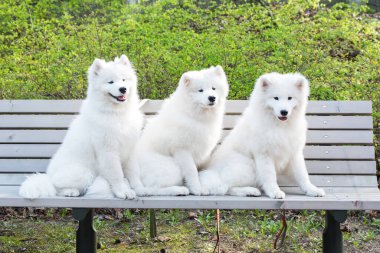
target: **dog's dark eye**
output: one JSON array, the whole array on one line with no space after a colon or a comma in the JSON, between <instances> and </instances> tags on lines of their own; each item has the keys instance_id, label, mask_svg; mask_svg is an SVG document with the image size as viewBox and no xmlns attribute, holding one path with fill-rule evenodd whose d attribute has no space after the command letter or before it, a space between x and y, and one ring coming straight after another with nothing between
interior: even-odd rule
<instances>
[{"instance_id":1,"label":"dog's dark eye","mask_svg":"<svg viewBox=\"0 0 380 253\"><path fill-rule=\"evenodd\" d=\"M274 97L275 100L279 100L279 98L278 97Z\"/></svg>"},{"instance_id":2,"label":"dog's dark eye","mask_svg":"<svg viewBox=\"0 0 380 253\"><path fill-rule=\"evenodd\" d=\"M215 87L212 87L212 90L215 90Z\"/></svg>"},{"instance_id":3,"label":"dog's dark eye","mask_svg":"<svg viewBox=\"0 0 380 253\"><path fill-rule=\"evenodd\" d=\"M205 90L201 89L197 91L202 92Z\"/></svg>"},{"instance_id":4,"label":"dog's dark eye","mask_svg":"<svg viewBox=\"0 0 380 253\"><path fill-rule=\"evenodd\" d=\"M288 100L292 100L292 97L288 97Z\"/></svg>"},{"instance_id":5,"label":"dog's dark eye","mask_svg":"<svg viewBox=\"0 0 380 253\"><path fill-rule=\"evenodd\" d=\"M125 80L126 79L122 79L123 83Z\"/></svg>"},{"instance_id":6,"label":"dog's dark eye","mask_svg":"<svg viewBox=\"0 0 380 253\"><path fill-rule=\"evenodd\" d=\"M112 84L114 83L114 81L110 81L107 83Z\"/></svg>"}]
</instances>

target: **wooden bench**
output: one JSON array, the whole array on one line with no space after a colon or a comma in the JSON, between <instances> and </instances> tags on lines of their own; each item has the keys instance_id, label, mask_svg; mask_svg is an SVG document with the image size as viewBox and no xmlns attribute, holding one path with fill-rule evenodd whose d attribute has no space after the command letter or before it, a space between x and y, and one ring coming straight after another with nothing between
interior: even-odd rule
<instances>
[{"instance_id":1,"label":"wooden bench","mask_svg":"<svg viewBox=\"0 0 380 253\"><path fill-rule=\"evenodd\" d=\"M328 196L320 198L314 198L301 195L299 189L286 182L279 183L287 194L285 200L271 199L265 196L252 198L224 196L144 197L133 200L107 199L65 198L59 197L30 200L18 197L18 187L28 174L45 171L50 158L57 149L66 133L66 129L79 110L81 101L55 100L1 100L0 105L0 206L15 207L50 207L73 208L74 217L80 222L77 234L77 252L96 252L96 236L92 223L95 208L108 208L177 209L293 209L326 210L326 227L323 234L323 242L324 252L342 252L342 237L339 224L346 219L347 210L380 210L380 194L378 189L373 141L372 103L367 101L310 101L307 112L309 127L305 152L306 163L313 183L325 189ZM228 101L224 123L224 135L227 135L246 106L248 101ZM148 117L156 113L163 101L149 100L142 108ZM153 233L155 229L153 221L151 229ZM150 217L154 222L154 212Z\"/></svg>"}]
</instances>

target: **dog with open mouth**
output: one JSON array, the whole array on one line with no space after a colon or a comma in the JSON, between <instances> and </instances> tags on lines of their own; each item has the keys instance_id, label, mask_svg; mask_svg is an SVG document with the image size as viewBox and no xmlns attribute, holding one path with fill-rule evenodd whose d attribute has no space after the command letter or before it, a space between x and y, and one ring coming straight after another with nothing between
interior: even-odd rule
<instances>
[{"instance_id":1,"label":"dog with open mouth","mask_svg":"<svg viewBox=\"0 0 380 253\"><path fill-rule=\"evenodd\" d=\"M305 115L309 92L309 81L300 73L290 74L269 73L262 76L257 80L248 106L237 124L214 153L206 165L204 170L200 172L200 178L203 195L215 195L260 196L262 190L271 198L284 198L285 194L278 185L277 179L283 177L294 182L307 196L325 196L324 190L316 187L310 181L304 159L303 150L306 140L307 123Z\"/></svg>"},{"instance_id":2,"label":"dog with open mouth","mask_svg":"<svg viewBox=\"0 0 380 253\"><path fill-rule=\"evenodd\" d=\"M112 192L113 196L124 199L130 199L135 197L135 193L130 187L123 173L123 168L127 166L129 156L140 135L143 122L143 116L139 109L139 99L137 91L137 77L130 60L123 54L120 58L116 57L114 61L107 62L96 58L88 71L88 84L87 96L82 105L79 116L72 122L62 144L51 160L46 174L35 174L25 180L21 186L19 193L26 198L32 198L55 196L63 196L76 197L90 192L102 194L94 182L102 182L108 185Z\"/></svg>"}]
</instances>

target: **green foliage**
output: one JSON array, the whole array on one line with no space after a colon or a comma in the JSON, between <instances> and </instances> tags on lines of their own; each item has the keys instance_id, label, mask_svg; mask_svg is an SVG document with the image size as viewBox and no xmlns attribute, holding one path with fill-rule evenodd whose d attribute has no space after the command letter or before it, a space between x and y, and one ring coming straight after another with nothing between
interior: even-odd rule
<instances>
[{"instance_id":1,"label":"green foliage","mask_svg":"<svg viewBox=\"0 0 380 253\"><path fill-rule=\"evenodd\" d=\"M219 64L223 66L228 76L231 88L229 99L247 99L257 77L266 72L302 72L311 80L311 99L342 100L373 100L375 116L379 122L380 42L379 21L363 13L367 8L339 3L328 9L317 0L302 1L297 0L280 3L272 1L265 5L248 3L238 4L228 0L219 5L211 2L208 7L191 0L176 1L164 0L151 4L128 5L123 1L77 0L63 1L33 0L21 1L5 0L0 3L0 91L0 99L59 99L84 98L86 90L86 70L95 57L109 59L123 53L127 54L136 67L139 77L141 98L161 99L167 97L174 89L182 73L188 70L197 69Z\"/></svg>"}]
</instances>

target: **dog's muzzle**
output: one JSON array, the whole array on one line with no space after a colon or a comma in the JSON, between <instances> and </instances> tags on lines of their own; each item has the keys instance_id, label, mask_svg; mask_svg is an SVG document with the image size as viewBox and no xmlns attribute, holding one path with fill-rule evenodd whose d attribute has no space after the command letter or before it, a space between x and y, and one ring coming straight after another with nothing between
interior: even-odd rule
<instances>
[{"instance_id":1,"label":"dog's muzzle","mask_svg":"<svg viewBox=\"0 0 380 253\"><path fill-rule=\"evenodd\" d=\"M124 94L119 96L115 96L110 93L108 94L119 102L123 102L126 101L126 95Z\"/></svg>"}]
</instances>

